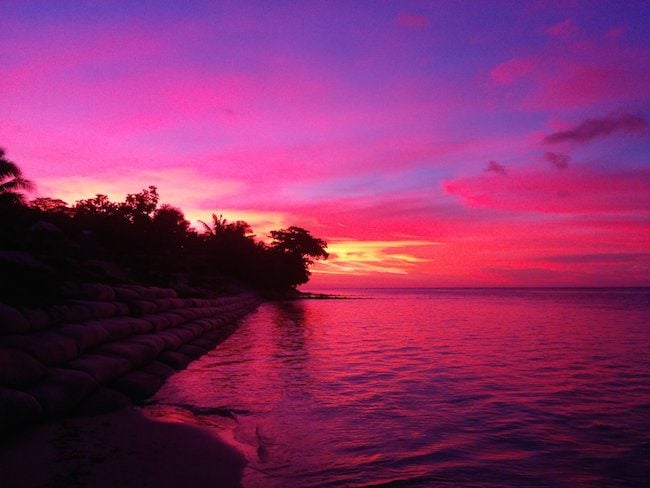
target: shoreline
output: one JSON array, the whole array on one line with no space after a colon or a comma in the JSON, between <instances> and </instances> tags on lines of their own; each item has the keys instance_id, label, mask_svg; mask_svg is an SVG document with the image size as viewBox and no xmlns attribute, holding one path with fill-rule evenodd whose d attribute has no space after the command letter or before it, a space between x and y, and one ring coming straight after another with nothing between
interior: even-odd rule
<instances>
[{"instance_id":1,"label":"shoreline","mask_svg":"<svg viewBox=\"0 0 650 488\"><path fill-rule=\"evenodd\" d=\"M6 488L24 488L48 486L139 487L187 486L208 487L240 487L246 460L244 454L221 438L212 430L198 426L161 419L147 414L137 407L130 407L117 412L89 417L65 418L33 426L0 442L0 478Z\"/></svg>"}]
</instances>

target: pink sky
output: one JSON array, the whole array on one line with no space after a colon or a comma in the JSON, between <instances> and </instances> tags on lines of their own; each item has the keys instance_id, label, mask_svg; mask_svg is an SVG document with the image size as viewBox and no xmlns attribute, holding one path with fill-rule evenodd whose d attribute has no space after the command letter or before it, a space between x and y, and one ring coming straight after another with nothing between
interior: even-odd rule
<instances>
[{"instance_id":1,"label":"pink sky","mask_svg":"<svg viewBox=\"0 0 650 488\"><path fill-rule=\"evenodd\" d=\"M248 221L259 236L288 225L303 226L330 243L331 259L316 266L310 287L361 286L439 286L650 285L650 5L646 2L514 2L490 2L477 9L474 2L141 2L131 6L116 2L29 2L8 0L0 3L0 99L3 109L0 145L38 186L37 196L59 197L70 203L102 192L117 200L155 183L164 202L181 207L188 218L209 220L211 213Z\"/></svg>"}]
</instances>

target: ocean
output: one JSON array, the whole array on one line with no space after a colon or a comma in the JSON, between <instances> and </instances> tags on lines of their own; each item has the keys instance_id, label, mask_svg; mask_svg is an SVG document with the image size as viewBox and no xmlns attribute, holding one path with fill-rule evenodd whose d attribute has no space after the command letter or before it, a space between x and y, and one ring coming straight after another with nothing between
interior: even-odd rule
<instances>
[{"instance_id":1,"label":"ocean","mask_svg":"<svg viewBox=\"0 0 650 488\"><path fill-rule=\"evenodd\" d=\"M243 482L244 487L317 487L342 486L589 487L650 486L650 289L362 289L329 291L349 298L265 303L241 322L241 326L226 342L169 380L146 409L155 416L209 426L246 453L249 463Z\"/></svg>"}]
</instances>

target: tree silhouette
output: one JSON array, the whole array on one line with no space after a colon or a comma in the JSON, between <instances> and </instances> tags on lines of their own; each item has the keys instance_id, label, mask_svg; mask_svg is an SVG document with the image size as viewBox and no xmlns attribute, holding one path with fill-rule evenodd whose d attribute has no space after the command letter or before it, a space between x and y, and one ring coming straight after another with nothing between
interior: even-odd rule
<instances>
[{"instance_id":1,"label":"tree silhouette","mask_svg":"<svg viewBox=\"0 0 650 488\"><path fill-rule=\"evenodd\" d=\"M312 236L309 231L299 227L292 226L287 229L276 231L271 231L270 236L273 240L270 247L276 258L274 274L276 282L282 286L293 288L308 281L311 274L308 268L313 264L313 259L326 259L330 256L326 251L327 243L323 240Z\"/></svg>"},{"instance_id":2,"label":"tree silhouette","mask_svg":"<svg viewBox=\"0 0 650 488\"><path fill-rule=\"evenodd\" d=\"M18 166L5 157L5 150L0 147L0 204L5 205L23 205L25 202L25 198L22 192L32 190L34 186L32 182L22 176L22 172Z\"/></svg>"},{"instance_id":3,"label":"tree silhouette","mask_svg":"<svg viewBox=\"0 0 650 488\"><path fill-rule=\"evenodd\" d=\"M323 240L312 236L309 231L299 227L292 226L287 229L283 229L278 231L271 231L270 235L273 240L270 248L286 253L300 256L307 264L313 264L313 261L309 259L311 257L317 259L326 259L330 256L325 250L328 244Z\"/></svg>"}]
</instances>

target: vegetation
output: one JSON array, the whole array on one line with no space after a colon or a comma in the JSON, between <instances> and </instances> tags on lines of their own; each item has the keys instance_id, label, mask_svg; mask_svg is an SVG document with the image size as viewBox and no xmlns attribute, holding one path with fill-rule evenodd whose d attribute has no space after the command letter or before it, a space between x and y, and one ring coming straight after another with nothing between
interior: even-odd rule
<instances>
[{"instance_id":1,"label":"vegetation","mask_svg":"<svg viewBox=\"0 0 650 488\"><path fill-rule=\"evenodd\" d=\"M21 192L25 190L31 190L33 185L30 181L24 178L21 171L16 164L6 159L4 149L0 148L0 205L19 205L24 203L24 198Z\"/></svg>"},{"instance_id":2,"label":"vegetation","mask_svg":"<svg viewBox=\"0 0 650 488\"><path fill-rule=\"evenodd\" d=\"M34 282L49 283L53 280L89 279L93 273L117 280L127 278L151 284L170 286L181 284L192 286L217 287L236 281L256 288L283 292L295 290L298 285L308 282L313 259L327 259L326 242L313 236L305 229L294 227L270 232L270 244L257 239L249 225L242 221L230 222L221 216L213 215L211 224L202 222L202 233L192 228L180 209L164 204L160 205L157 187L151 186L138 193L126 195L123 202L113 202L105 194L78 201L73 206L54 198L38 198L27 203L22 192L32 188L31 183L23 177L18 167L4 158L4 151L0 150L0 218L6 230L0 236L0 279L0 296L19 292L21 278L28 289ZM37 258L40 264L19 272L7 265L7 255L20 255L23 262L28 255Z\"/></svg>"}]
</instances>

